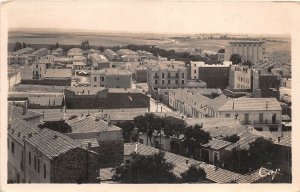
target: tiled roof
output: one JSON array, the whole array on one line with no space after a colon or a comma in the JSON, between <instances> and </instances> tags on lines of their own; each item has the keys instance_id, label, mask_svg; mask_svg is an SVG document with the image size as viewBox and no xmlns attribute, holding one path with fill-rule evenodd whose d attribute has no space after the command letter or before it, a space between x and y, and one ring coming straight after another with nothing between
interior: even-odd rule
<instances>
[{"instance_id":1,"label":"tiled roof","mask_svg":"<svg viewBox=\"0 0 300 192\"><path fill-rule=\"evenodd\" d=\"M33 134L32 137L28 138L27 141L32 145L38 149L39 151L50 159L54 158L55 157L72 149L76 148L81 147L81 144L78 142L65 135L55 131L50 130L50 129L45 128L40 130L37 134Z\"/></svg>"},{"instance_id":2,"label":"tiled roof","mask_svg":"<svg viewBox=\"0 0 300 192\"><path fill-rule=\"evenodd\" d=\"M33 134L37 132L39 132L40 129L35 125L31 123L21 119L17 118L13 120L9 123L8 130L8 134L15 138L18 142L22 143L23 137L27 138L28 136L28 134Z\"/></svg>"},{"instance_id":3,"label":"tiled roof","mask_svg":"<svg viewBox=\"0 0 300 192\"><path fill-rule=\"evenodd\" d=\"M77 62L73 62L73 66L86 66L86 63L85 63L81 61L75 61Z\"/></svg>"},{"instance_id":4,"label":"tiled roof","mask_svg":"<svg viewBox=\"0 0 300 192\"><path fill-rule=\"evenodd\" d=\"M274 143L275 144L288 147L291 147L292 143L291 142L291 136L289 135L287 135L283 137L279 140L281 141L279 143L278 140L275 140Z\"/></svg>"},{"instance_id":5,"label":"tiled roof","mask_svg":"<svg viewBox=\"0 0 300 192\"><path fill-rule=\"evenodd\" d=\"M118 131L122 129L118 127L113 125L108 125L108 123L100 119L96 118L92 116L88 116L90 117L85 117L81 118L81 117L67 121L67 123L71 126L72 132L73 133L80 133L99 132L114 131Z\"/></svg>"},{"instance_id":6,"label":"tiled roof","mask_svg":"<svg viewBox=\"0 0 300 192\"><path fill-rule=\"evenodd\" d=\"M175 165L174 172L176 175L180 175L181 171L185 171L185 168L183 168L183 163L184 165L188 159L189 164L196 164L203 168L205 171L207 175L207 179L217 183L227 183L231 182L234 178L238 177L242 177L242 175L237 173L232 172L224 169L218 168L217 170L215 166L198 161L175 154L169 152L165 152L165 159L169 162L173 163ZM135 151L137 145L137 153L141 154L142 155L151 155L158 152L159 150L155 148L150 146L146 146L138 143L131 144L127 143L128 144L124 144L124 156L129 155Z\"/></svg>"},{"instance_id":7,"label":"tiled roof","mask_svg":"<svg viewBox=\"0 0 300 192\"><path fill-rule=\"evenodd\" d=\"M26 114L23 114L23 108L11 105L9 105L8 108L8 119L18 119L16 118L27 120L34 118L38 118L43 115L39 113L38 112L34 112L30 110L27 109L27 110Z\"/></svg>"},{"instance_id":8,"label":"tiled roof","mask_svg":"<svg viewBox=\"0 0 300 192\"><path fill-rule=\"evenodd\" d=\"M37 50L32 53L34 55L40 55L44 56L47 55L49 50L46 48L41 48Z\"/></svg>"},{"instance_id":9,"label":"tiled roof","mask_svg":"<svg viewBox=\"0 0 300 192\"><path fill-rule=\"evenodd\" d=\"M222 93L221 89L209 88L195 88L191 89L183 89L189 92L193 92L195 94L207 95L211 95L212 93L216 93L220 94ZM177 92L181 92L181 90L179 89L164 89L160 91L165 92L170 92L174 91Z\"/></svg>"},{"instance_id":10,"label":"tiled roof","mask_svg":"<svg viewBox=\"0 0 300 192\"><path fill-rule=\"evenodd\" d=\"M69 69L47 69L46 72L45 78L70 78L72 75L72 71Z\"/></svg>"},{"instance_id":11,"label":"tiled roof","mask_svg":"<svg viewBox=\"0 0 300 192\"><path fill-rule=\"evenodd\" d=\"M278 99L272 98L236 98L226 102L219 110L220 111L230 111L243 110L248 111L252 110L254 111L263 110L282 110L280 105L277 100Z\"/></svg>"},{"instance_id":12,"label":"tiled roof","mask_svg":"<svg viewBox=\"0 0 300 192\"><path fill-rule=\"evenodd\" d=\"M223 148L232 144L231 142L226 141L218 139L213 139L211 140L207 143L201 146L217 150L219 150Z\"/></svg>"}]
</instances>

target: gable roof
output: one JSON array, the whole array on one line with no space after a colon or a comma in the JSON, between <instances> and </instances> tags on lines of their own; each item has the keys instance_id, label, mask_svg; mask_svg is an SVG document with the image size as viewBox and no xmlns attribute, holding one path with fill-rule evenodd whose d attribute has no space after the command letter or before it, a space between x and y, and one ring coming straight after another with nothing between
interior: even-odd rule
<instances>
[{"instance_id":1,"label":"gable roof","mask_svg":"<svg viewBox=\"0 0 300 192\"><path fill-rule=\"evenodd\" d=\"M117 131L121 131L121 128L118 127L114 125L109 125L108 122L106 122L100 119L91 116L88 117L78 118L67 121L72 130L72 133L83 133L98 132Z\"/></svg>"},{"instance_id":2,"label":"gable roof","mask_svg":"<svg viewBox=\"0 0 300 192\"><path fill-rule=\"evenodd\" d=\"M229 100L221 107L220 107L219 111L236 111L238 110L243 111L247 111L272 110L279 110L281 111L282 109L277 99L273 98L236 98L234 99Z\"/></svg>"},{"instance_id":3,"label":"gable roof","mask_svg":"<svg viewBox=\"0 0 300 192\"><path fill-rule=\"evenodd\" d=\"M231 142L218 139L214 139L214 138L207 143L202 145L204 147L216 150L219 150L223 148L232 144Z\"/></svg>"},{"instance_id":4,"label":"gable roof","mask_svg":"<svg viewBox=\"0 0 300 192\"><path fill-rule=\"evenodd\" d=\"M81 144L78 142L65 135L55 131L45 128L44 129L40 129L40 130L37 134L33 134L32 137L31 137L27 139L28 143L29 143L35 147L43 154L50 159L54 159L53 158L58 156L63 153L65 153L72 149L79 148L81 148Z\"/></svg>"}]
</instances>

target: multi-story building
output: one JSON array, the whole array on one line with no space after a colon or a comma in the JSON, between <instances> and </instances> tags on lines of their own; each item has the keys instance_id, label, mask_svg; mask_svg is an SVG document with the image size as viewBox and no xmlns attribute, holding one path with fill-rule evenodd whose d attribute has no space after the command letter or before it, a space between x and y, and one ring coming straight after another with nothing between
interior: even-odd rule
<instances>
[{"instance_id":1,"label":"multi-story building","mask_svg":"<svg viewBox=\"0 0 300 192\"><path fill-rule=\"evenodd\" d=\"M9 123L8 126L8 182L11 183L96 183L98 182L100 163L98 154L86 148L82 147L79 142L65 135L47 128L40 129L35 125L20 119L15 119Z\"/></svg>"},{"instance_id":2,"label":"multi-story building","mask_svg":"<svg viewBox=\"0 0 300 192\"><path fill-rule=\"evenodd\" d=\"M242 124L248 125L252 125L254 127L259 130L281 131L281 121L282 109L277 99L273 98L236 98L227 101L219 110L219 117L226 117L230 118L234 117L240 120Z\"/></svg>"},{"instance_id":3,"label":"multi-story building","mask_svg":"<svg viewBox=\"0 0 300 192\"><path fill-rule=\"evenodd\" d=\"M131 88L132 82L132 73L126 70L120 70L116 68L105 68L107 69L97 70L91 71L90 79L91 85L91 87L97 87L116 88Z\"/></svg>"},{"instance_id":4,"label":"multi-story building","mask_svg":"<svg viewBox=\"0 0 300 192\"><path fill-rule=\"evenodd\" d=\"M200 61L196 62L198 61L191 61L191 79L195 79L193 80L199 79L199 67L205 65L205 63Z\"/></svg>"},{"instance_id":5,"label":"multi-story building","mask_svg":"<svg viewBox=\"0 0 300 192\"><path fill-rule=\"evenodd\" d=\"M235 41L233 42L229 42L227 46L225 48L225 60L229 61L231 56L231 55L236 54L240 55L241 57L242 62L250 61L252 64L256 64L260 62L263 58L263 56L265 53L264 42L262 41Z\"/></svg>"},{"instance_id":6,"label":"multi-story building","mask_svg":"<svg viewBox=\"0 0 300 192\"><path fill-rule=\"evenodd\" d=\"M187 83L187 69L185 66L172 64L172 63L165 64L161 63L157 63L156 65L148 66L148 70L147 73L148 77L147 80L148 84L152 90L156 90L159 88L178 88L185 87Z\"/></svg>"},{"instance_id":7,"label":"multi-story building","mask_svg":"<svg viewBox=\"0 0 300 192\"><path fill-rule=\"evenodd\" d=\"M229 89L234 90L246 90L251 89L251 71L248 66L233 65L230 67L229 74Z\"/></svg>"}]
</instances>

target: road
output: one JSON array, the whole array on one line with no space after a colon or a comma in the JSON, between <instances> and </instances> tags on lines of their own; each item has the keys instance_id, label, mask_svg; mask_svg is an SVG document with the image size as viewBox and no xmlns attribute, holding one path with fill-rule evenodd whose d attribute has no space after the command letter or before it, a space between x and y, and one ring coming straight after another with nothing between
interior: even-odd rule
<instances>
[{"instance_id":1,"label":"road","mask_svg":"<svg viewBox=\"0 0 300 192\"><path fill-rule=\"evenodd\" d=\"M174 111L167 106L159 102L157 105L156 101L152 98L150 100L150 112L169 112Z\"/></svg>"}]
</instances>

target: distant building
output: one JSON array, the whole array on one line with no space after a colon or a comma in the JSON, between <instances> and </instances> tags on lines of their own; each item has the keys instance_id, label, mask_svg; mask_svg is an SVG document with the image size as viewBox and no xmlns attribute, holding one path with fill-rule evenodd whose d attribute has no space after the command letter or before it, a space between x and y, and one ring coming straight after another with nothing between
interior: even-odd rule
<instances>
[{"instance_id":1,"label":"distant building","mask_svg":"<svg viewBox=\"0 0 300 192\"><path fill-rule=\"evenodd\" d=\"M35 125L20 119L16 119L8 123L8 130L8 183L97 183L99 174L99 156L97 153L82 147L80 143L63 134L51 130L47 128L40 129Z\"/></svg>"},{"instance_id":2,"label":"distant building","mask_svg":"<svg viewBox=\"0 0 300 192\"><path fill-rule=\"evenodd\" d=\"M144 93L137 91L139 90L128 89L114 88L106 89L108 88L92 87L69 87L64 90L64 92L66 105L68 109L111 109L134 108L141 108L148 109L150 106L150 98Z\"/></svg>"},{"instance_id":3,"label":"distant building","mask_svg":"<svg viewBox=\"0 0 300 192\"><path fill-rule=\"evenodd\" d=\"M127 49L121 49L116 52L120 55L122 61L129 62L134 62L139 61L140 57L139 54L131 50Z\"/></svg>"},{"instance_id":4,"label":"distant building","mask_svg":"<svg viewBox=\"0 0 300 192\"><path fill-rule=\"evenodd\" d=\"M218 59L219 62L223 62L225 59L225 49L219 49L217 53Z\"/></svg>"},{"instance_id":5,"label":"distant building","mask_svg":"<svg viewBox=\"0 0 300 192\"><path fill-rule=\"evenodd\" d=\"M225 60L228 61L230 60L231 55L235 54L239 54L241 56L242 62L250 61L252 64L256 64L260 62L263 58L264 53L265 55L265 51L264 42L262 41L236 41L232 42L229 42L227 46L225 48Z\"/></svg>"},{"instance_id":6,"label":"distant building","mask_svg":"<svg viewBox=\"0 0 300 192\"><path fill-rule=\"evenodd\" d=\"M70 58L75 58L76 57L83 56L84 55L84 51L82 49L78 48L74 48L70 49L67 53L67 56Z\"/></svg>"},{"instance_id":7,"label":"distant building","mask_svg":"<svg viewBox=\"0 0 300 192\"><path fill-rule=\"evenodd\" d=\"M107 69L97 70L91 71L90 80L92 88L93 87L97 87L116 88L131 88L132 82L132 75L129 71L125 70L121 70L114 68L105 68Z\"/></svg>"},{"instance_id":8,"label":"distant building","mask_svg":"<svg viewBox=\"0 0 300 192\"><path fill-rule=\"evenodd\" d=\"M185 66L173 64L172 63L166 64L158 62L156 65L148 66L148 70L147 74L148 76L147 80L148 84L152 90L155 90L159 88L165 89L163 88L178 88L185 87L187 83L187 69Z\"/></svg>"},{"instance_id":9,"label":"distant building","mask_svg":"<svg viewBox=\"0 0 300 192\"><path fill-rule=\"evenodd\" d=\"M35 57L31 54L36 50L30 47L26 47L26 48L21 49L15 52L9 52L8 55L7 59L8 65L26 65L31 63L34 58L32 57Z\"/></svg>"},{"instance_id":10,"label":"distant building","mask_svg":"<svg viewBox=\"0 0 300 192\"><path fill-rule=\"evenodd\" d=\"M231 118L235 117L235 118L240 120L242 124L248 125L252 125L254 127L258 130L271 131L277 131L281 132L281 126L282 128L281 121L282 109L277 99L273 98L236 98L229 100L218 109L219 113L219 117L226 117Z\"/></svg>"},{"instance_id":11,"label":"distant building","mask_svg":"<svg viewBox=\"0 0 300 192\"><path fill-rule=\"evenodd\" d=\"M253 83L252 90L255 98L256 97L264 97L262 98L274 97L278 99L279 99L280 93L279 91L280 81L276 75L273 75L269 73L261 73L261 71L259 70L253 70L252 74L253 80L252 78Z\"/></svg>"},{"instance_id":12,"label":"distant building","mask_svg":"<svg viewBox=\"0 0 300 192\"><path fill-rule=\"evenodd\" d=\"M147 67L145 66L138 66L135 71L135 79L137 83L147 83Z\"/></svg>"},{"instance_id":13,"label":"distant building","mask_svg":"<svg viewBox=\"0 0 300 192\"><path fill-rule=\"evenodd\" d=\"M110 61L117 61L119 59L119 55L115 52L110 49L105 49L103 53L108 59Z\"/></svg>"},{"instance_id":14,"label":"distant building","mask_svg":"<svg viewBox=\"0 0 300 192\"><path fill-rule=\"evenodd\" d=\"M250 68L246 66L232 65L231 67L230 65L229 76L229 89L232 90L250 90L251 88L251 69L248 69Z\"/></svg>"},{"instance_id":15,"label":"distant building","mask_svg":"<svg viewBox=\"0 0 300 192\"><path fill-rule=\"evenodd\" d=\"M205 65L205 63L201 61L191 61L191 79L199 79L199 67Z\"/></svg>"}]
</instances>

